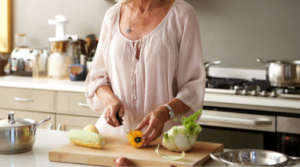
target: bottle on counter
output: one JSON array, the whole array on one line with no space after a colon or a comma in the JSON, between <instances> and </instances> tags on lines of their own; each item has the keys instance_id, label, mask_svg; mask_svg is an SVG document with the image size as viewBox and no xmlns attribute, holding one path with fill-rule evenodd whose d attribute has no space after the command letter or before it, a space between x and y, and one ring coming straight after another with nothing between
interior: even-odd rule
<instances>
[{"instance_id":1,"label":"bottle on counter","mask_svg":"<svg viewBox=\"0 0 300 167\"><path fill-rule=\"evenodd\" d=\"M97 44L96 35L94 34L90 34L88 35L87 35L85 40L87 44L88 54L89 56L92 50L96 50Z\"/></svg>"},{"instance_id":2,"label":"bottle on counter","mask_svg":"<svg viewBox=\"0 0 300 167\"><path fill-rule=\"evenodd\" d=\"M93 59L95 54L95 50L91 50L91 51L88 57L86 65L87 67L87 75L89 73L92 65Z\"/></svg>"},{"instance_id":3,"label":"bottle on counter","mask_svg":"<svg viewBox=\"0 0 300 167\"><path fill-rule=\"evenodd\" d=\"M82 65L86 65L88 51L87 46L87 42L85 40L79 39L78 42L78 47L79 47L78 49L80 57L80 64Z\"/></svg>"}]
</instances>

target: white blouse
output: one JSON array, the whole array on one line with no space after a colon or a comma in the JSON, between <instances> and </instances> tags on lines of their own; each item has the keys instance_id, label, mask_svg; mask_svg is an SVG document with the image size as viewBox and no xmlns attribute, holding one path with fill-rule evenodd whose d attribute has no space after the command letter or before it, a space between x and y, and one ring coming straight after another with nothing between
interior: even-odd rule
<instances>
[{"instance_id":1,"label":"white blouse","mask_svg":"<svg viewBox=\"0 0 300 167\"><path fill-rule=\"evenodd\" d=\"M206 75L203 63L200 35L200 31L194 9L186 2L182 0L175 0L172 6L166 16L156 28L146 36L138 40L133 41L127 38L120 32L119 25L121 4L119 3L110 8L105 15L100 35L98 47L95 56L90 72L86 80L86 93L88 105L96 112L102 112L104 107L95 92L99 86L106 85L111 86L113 92L119 99L122 103L125 109L124 124L128 130L134 130L137 125L152 111L174 99L177 98L190 107L190 110L182 114L187 117L202 108L204 96L205 82ZM109 133L122 134L126 133L120 127L114 128L107 124L102 114L96 125L100 133ZM164 131L168 130L177 123L172 120L165 122ZM140 51L139 59L136 58L136 54L137 46Z\"/></svg>"}]
</instances>

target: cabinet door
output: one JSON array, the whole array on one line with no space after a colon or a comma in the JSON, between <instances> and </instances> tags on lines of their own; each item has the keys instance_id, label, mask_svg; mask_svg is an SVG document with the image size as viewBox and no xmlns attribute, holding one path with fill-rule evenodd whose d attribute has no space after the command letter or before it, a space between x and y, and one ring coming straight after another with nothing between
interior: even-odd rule
<instances>
[{"instance_id":1,"label":"cabinet door","mask_svg":"<svg viewBox=\"0 0 300 167\"><path fill-rule=\"evenodd\" d=\"M27 111L11 110L0 109L0 119L5 118L7 118L7 112L12 111L16 112L15 113L15 118L26 118L34 120L38 123L47 117L51 117L51 119L50 120L45 122L38 127L39 128L45 129L49 129L49 128L53 130L55 129L55 114L51 113L44 113L31 111Z\"/></svg>"},{"instance_id":2,"label":"cabinet door","mask_svg":"<svg viewBox=\"0 0 300 167\"><path fill-rule=\"evenodd\" d=\"M80 115L89 116L93 116L98 117L102 114L101 113L97 112L94 112L86 103L86 98L84 93L65 92L57 92L57 112L67 114Z\"/></svg>"},{"instance_id":3,"label":"cabinet door","mask_svg":"<svg viewBox=\"0 0 300 167\"><path fill-rule=\"evenodd\" d=\"M65 115L57 114L56 117L56 126L58 129L59 130L65 131L69 131L73 129L83 129L86 125L91 124L96 124L97 120L98 122L98 117L94 117L78 116Z\"/></svg>"},{"instance_id":4,"label":"cabinet door","mask_svg":"<svg viewBox=\"0 0 300 167\"><path fill-rule=\"evenodd\" d=\"M46 111L50 112L54 110L54 92L52 91L37 90L31 89L8 88L4 87L0 87L0 108L7 108L24 110L37 111Z\"/></svg>"}]
</instances>

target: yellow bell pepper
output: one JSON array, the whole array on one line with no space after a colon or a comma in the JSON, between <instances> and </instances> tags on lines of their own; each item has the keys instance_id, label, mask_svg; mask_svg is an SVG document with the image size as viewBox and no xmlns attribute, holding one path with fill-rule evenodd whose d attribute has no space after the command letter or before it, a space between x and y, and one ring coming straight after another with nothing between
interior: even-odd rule
<instances>
[{"instance_id":1,"label":"yellow bell pepper","mask_svg":"<svg viewBox=\"0 0 300 167\"><path fill-rule=\"evenodd\" d=\"M143 144L145 140L142 140L143 132L139 131L130 131L127 135L128 138L131 145L136 148L142 147Z\"/></svg>"}]
</instances>

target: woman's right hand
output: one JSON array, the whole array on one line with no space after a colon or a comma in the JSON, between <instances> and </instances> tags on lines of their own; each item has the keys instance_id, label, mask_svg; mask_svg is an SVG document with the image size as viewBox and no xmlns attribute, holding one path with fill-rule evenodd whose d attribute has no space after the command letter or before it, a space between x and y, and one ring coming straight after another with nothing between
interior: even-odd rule
<instances>
[{"instance_id":1,"label":"woman's right hand","mask_svg":"<svg viewBox=\"0 0 300 167\"><path fill-rule=\"evenodd\" d=\"M111 87L107 85L102 85L104 86L100 86L96 91L96 93L99 99L103 102L105 106L104 113L104 117L107 123L112 126L115 127L116 127L120 126L117 118L116 116L117 112L118 114L122 119L124 117L125 111L124 107L119 99L114 94Z\"/></svg>"},{"instance_id":2,"label":"woman's right hand","mask_svg":"<svg viewBox=\"0 0 300 167\"><path fill-rule=\"evenodd\" d=\"M107 102L106 102L105 106L106 106L104 110L104 119L106 120L107 124L112 125L110 126L116 127L120 126L119 122L116 116L118 114L120 118L123 118L125 113L125 111L124 107L119 99L115 98L112 98L112 99Z\"/></svg>"}]
</instances>

